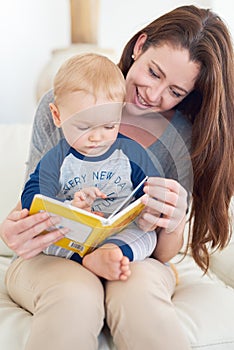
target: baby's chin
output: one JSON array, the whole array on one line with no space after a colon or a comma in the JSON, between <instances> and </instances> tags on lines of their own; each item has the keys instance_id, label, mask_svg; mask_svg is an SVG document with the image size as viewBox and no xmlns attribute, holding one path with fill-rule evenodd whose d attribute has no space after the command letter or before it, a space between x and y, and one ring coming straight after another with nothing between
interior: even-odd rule
<instances>
[{"instance_id":1,"label":"baby's chin","mask_svg":"<svg viewBox=\"0 0 234 350\"><path fill-rule=\"evenodd\" d=\"M111 146L104 146L106 147L101 147L91 148L87 147L86 149L75 149L84 156L87 157L97 157L102 155L106 153L110 147Z\"/></svg>"}]
</instances>

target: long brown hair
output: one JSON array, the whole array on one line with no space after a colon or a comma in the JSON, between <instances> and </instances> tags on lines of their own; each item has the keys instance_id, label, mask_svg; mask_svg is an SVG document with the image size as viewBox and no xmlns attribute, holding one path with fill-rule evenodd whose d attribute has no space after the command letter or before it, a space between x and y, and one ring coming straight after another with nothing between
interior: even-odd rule
<instances>
[{"instance_id":1,"label":"long brown hair","mask_svg":"<svg viewBox=\"0 0 234 350\"><path fill-rule=\"evenodd\" d=\"M234 68L233 47L231 37L226 25L217 14L208 9L202 9L192 5L179 7L155 20L140 31L126 44L119 65L125 77L133 63L132 55L135 44L139 36L143 33L147 34L147 39L142 49L144 53L149 47L155 47L165 42L177 47L189 50L190 60L200 64L201 69L193 90L176 108L180 110L191 119L193 124L192 131L192 152L191 156L193 165L194 179L193 197L190 220L190 227L192 232L191 243L191 250L196 263L206 272L209 265L209 248L216 249L223 249L230 239L231 225L229 207L231 198L234 192L234 81Z\"/></svg>"}]
</instances>

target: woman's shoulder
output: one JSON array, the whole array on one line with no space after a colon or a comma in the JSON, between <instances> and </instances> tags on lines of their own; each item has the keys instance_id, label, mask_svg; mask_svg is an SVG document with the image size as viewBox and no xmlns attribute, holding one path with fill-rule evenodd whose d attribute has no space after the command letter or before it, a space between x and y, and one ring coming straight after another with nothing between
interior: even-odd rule
<instances>
[{"instance_id":1,"label":"woman's shoulder","mask_svg":"<svg viewBox=\"0 0 234 350\"><path fill-rule=\"evenodd\" d=\"M157 160L159 165L158 167L161 172L161 176L173 179L177 181L190 193L191 187L191 182L192 166L190 158L192 124L181 112L175 111L167 127L164 132L157 141L150 146L149 150Z\"/></svg>"},{"instance_id":2,"label":"woman's shoulder","mask_svg":"<svg viewBox=\"0 0 234 350\"><path fill-rule=\"evenodd\" d=\"M183 132L185 131L190 133L191 135L192 128L192 124L188 117L178 110L176 110L171 120L171 125L179 132Z\"/></svg>"},{"instance_id":3,"label":"woman's shoulder","mask_svg":"<svg viewBox=\"0 0 234 350\"><path fill-rule=\"evenodd\" d=\"M39 104L44 104L44 103L48 104L49 103L54 102L54 93L53 89L51 89L46 92L45 93L41 98L39 102Z\"/></svg>"},{"instance_id":4,"label":"woman's shoulder","mask_svg":"<svg viewBox=\"0 0 234 350\"><path fill-rule=\"evenodd\" d=\"M169 145L174 145L174 143L178 143L182 139L185 144L189 145L191 141L192 129L192 124L188 118L178 110L176 110L173 115L167 127L162 135L161 134L160 140L164 143L168 144Z\"/></svg>"},{"instance_id":5,"label":"woman's shoulder","mask_svg":"<svg viewBox=\"0 0 234 350\"><path fill-rule=\"evenodd\" d=\"M146 152L144 147L138 142L132 138L123 134L120 131L117 136L116 143L116 145L120 148L124 148L124 147L128 150L132 149L135 152L141 152L145 153Z\"/></svg>"},{"instance_id":6,"label":"woman's shoulder","mask_svg":"<svg viewBox=\"0 0 234 350\"><path fill-rule=\"evenodd\" d=\"M33 136L35 139L36 144L41 143L48 145L49 146L44 148L47 150L53 146L55 146L61 138L63 136L62 129L57 128L54 123L49 106L50 103L54 101L53 90L49 90L41 99L39 102L36 112L33 125Z\"/></svg>"},{"instance_id":7,"label":"woman's shoulder","mask_svg":"<svg viewBox=\"0 0 234 350\"><path fill-rule=\"evenodd\" d=\"M39 102L36 113L36 119L39 124L40 120L43 124L43 121L47 120L47 124L49 121L49 124L53 124L53 120L52 119L50 110L49 105L50 103L54 102L54 97L53 90L49 90L48 92L43 95Z\"/></svg>"}]
</instances>

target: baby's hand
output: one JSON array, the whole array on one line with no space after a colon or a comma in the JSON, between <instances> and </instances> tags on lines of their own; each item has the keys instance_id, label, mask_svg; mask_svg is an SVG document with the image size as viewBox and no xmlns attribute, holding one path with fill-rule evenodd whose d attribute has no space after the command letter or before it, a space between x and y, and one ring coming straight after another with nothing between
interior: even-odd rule
<instances>
[{"instance_id":1,"label":"baby's hand","mask_svg":"<svg viewBox=\"0 0 234 350\"><path fill-rule=\"evenodd\" d=\"M105 199L107 196L96 187L87 187L75 193L74 197L71 203L72 205L85 210L90 211L93 203L96 198L101 198Z\"/></svg>"}]
</instances>

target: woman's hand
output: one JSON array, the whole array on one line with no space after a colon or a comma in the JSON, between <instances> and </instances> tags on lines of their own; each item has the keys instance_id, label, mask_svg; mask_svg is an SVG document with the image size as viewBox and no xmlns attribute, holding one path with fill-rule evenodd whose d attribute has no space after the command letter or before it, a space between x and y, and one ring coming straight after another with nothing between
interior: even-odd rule
<instances>
[{"instance_id":1,"label":"woman's hand","mask_svg":"<svg viewBox=\"0 0 234 350\"><path fill-rule=\"evenodd\" d=\"M146 207L138 221L138 225L145 231L153 230L157 228L161 228L157 235L157 244L152 256L163 263L170 261L180 250L183 245L184 233L184 229L186 221L187 199L187 192L177 181L169 179L157 178L149 178L145 185L144 190L147 195L143 197L142 202L146 203Z\"/></svg>"},{"instance_id":2,"label":"woman's hand","mask_svg":"<svg viewBox=\"0 0 234 350\"><path fill-rule=\"evenodd\" d=\"M10 213L1 225L1 230L0 234L3 240L7 245L11 249L18 255L26 259L30 258L40 253L40 252L51 244L57 241L63 237L69 231L65 228L61 229L56 229L46 234L40 235L40 233L47 229L52 227L60 222L60 218L55 216L51 217L48 213L44 212L38 213L34 215L29 216L27 208L22 210L16 210Z\"/></svg>"},{"instance_id":3,"label":"woman's hand","mask_svg":"<svg viewBox=\"0 0 234 350\"><path fill-rule=\"evenodd\" d=\"M177 181L169 179L152 177L147 180L144 187L144 192L148 195L143 197L142 202L147 205L140 217L138 221L138 225L145 231L153 230L159 227L164 228L166 233L170 233L176 230L180 225L184 218L186 214L187 204L187 192Z\"/></svg>"}]
</instances>

